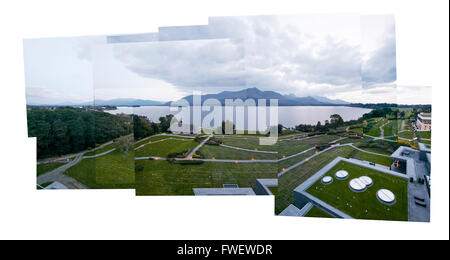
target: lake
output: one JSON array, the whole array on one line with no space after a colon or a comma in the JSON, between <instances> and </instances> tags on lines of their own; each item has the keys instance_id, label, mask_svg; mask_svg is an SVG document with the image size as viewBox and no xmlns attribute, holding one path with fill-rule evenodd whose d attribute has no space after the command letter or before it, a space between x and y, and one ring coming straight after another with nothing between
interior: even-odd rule
<instances>
[{"instance_id":1,"label":"lake","mask_svg":"<svg viewBox=\"0 0 450 260\"><path fill-rule=\"evenodd\" d=\"M280 106L278 109L278 122L286 127L293 127L300 124L311 124L315 125L319 120L323 124L325 121L330 119L330 115L335 114L339 114L345 121L358 119L364 114L369 112L373 109L342 106ZM135 114L145 116L147 116L151 121L158 122L160 117L170 114L175 114L178 112L171 112L169 106L142 106L140 107L118 107L117 110L111 110L105 111L114 114L124 113L127 114ZM245 118L248 118L247 110L244 111ZM266 120L269 122L269 113L267 112ZM203 112L202 118L207 114L211 112ZM224 108L222 112L224 116ZM233 120L236 120L235 115ZM247 125L245 128L248 129Z\"/></svg>"}]
</instances>

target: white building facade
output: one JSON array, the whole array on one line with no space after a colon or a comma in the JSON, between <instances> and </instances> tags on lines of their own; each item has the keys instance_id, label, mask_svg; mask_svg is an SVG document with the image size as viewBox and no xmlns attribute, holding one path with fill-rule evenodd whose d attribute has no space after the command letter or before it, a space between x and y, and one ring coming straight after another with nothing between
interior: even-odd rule
<instances>
[{"instance_id":1,"label":"white building facade","mask_svg":"<svg viewBox=\"0 0 450 260\"><path fill-rule=\"evenodd\" d=\"M416 127L418 131L431 131L431 114L429 113L420 113L416 121Z\"/></svg>"}]
</instances>

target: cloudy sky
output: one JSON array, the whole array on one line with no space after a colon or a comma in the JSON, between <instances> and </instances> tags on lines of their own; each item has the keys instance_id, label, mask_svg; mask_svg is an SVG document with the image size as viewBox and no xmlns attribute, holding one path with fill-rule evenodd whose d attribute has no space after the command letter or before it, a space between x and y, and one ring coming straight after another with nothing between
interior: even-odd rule
<instances>
[{"instance_id":1,"label":"cloudy sky","mask_svg":"<svg viewBox=\"0 0 450 260\"><path fill-rule=\"evenodd\" d=\"M335 15L255 16L249 17L210 17L208 25L159 28L159 33L128 35L28 40L24 40L25 68L28 104L36 104L92 101L94 94L96 99L137 98L164 101L174 100L190 94L195 90L205 93L215 93L226 90L237 90L252 87L300 96L316 95L337 98L352 102L398 102L397 94L400 89L396 84L396 64L395 21L393 16L360 16L355 14ZM422 103L427 100L421 95L428 89L416 87L403 87L409 89L409 98L402 98L409 103Z\"/></svg>"}]
</instances>

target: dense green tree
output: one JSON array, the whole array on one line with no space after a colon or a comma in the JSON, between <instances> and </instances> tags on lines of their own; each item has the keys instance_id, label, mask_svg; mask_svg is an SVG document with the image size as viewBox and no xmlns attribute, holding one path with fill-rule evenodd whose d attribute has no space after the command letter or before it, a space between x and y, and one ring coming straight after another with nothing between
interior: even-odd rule
<instances>
[{"instance_id":1,"label":"dense green tree","mask_svg":"<svg viewBox=\"0 0 450 260\"><path fill-rule=\"evenodd\" d=\"M77 152L93 147L97 144L105 143L118 137L130 134L132 131L132 124L129 116L125 115L115 115L86 108L59 107L55 108L37 107L28 107L27 111L28 129L28 136L37 138L37 152L38 158L43 158Z\"/></svg>"},{"instance_id":2,"label":"dense green tree","mask_svg":"<svg viewBox=\"0 0 450 260\"><path fill-rule=\"evenodd\" d=\"M159 123L160 129L160 131L163 132L169 132L170 130L170 126L172 119L174 116L171 114L159 118L160 124Z\"/></svg>"},{"instance_id":3,"label":"dense green tree","mask_svg":"<svg viewBox=\"0 0 450 260\"><path fill-rule=\"evenodd\" d=\"M330 116L330 123L335 129L339 127L344 125L344 121L340 115L338 114L334 114Z\"/></svg>"}]
</instances>

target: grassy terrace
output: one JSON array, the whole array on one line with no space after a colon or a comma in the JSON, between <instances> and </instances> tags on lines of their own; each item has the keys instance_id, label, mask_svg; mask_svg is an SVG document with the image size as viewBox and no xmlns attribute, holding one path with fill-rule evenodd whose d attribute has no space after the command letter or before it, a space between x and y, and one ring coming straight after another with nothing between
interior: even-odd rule
<instances>
[{"instance_id":1,"label":"grassy terrace","mask_svg":"<svg viewBox=\"0 0 450 260\"><path fill-rule=\"evenodd\" d=\"M97 154L101 154L102 153L110 150L116 147L116 144L114 143L110 143L112 144L109 144L101 148L97 149L96 150L85 153L84 156L92 156Z\"/></svg>"},{"instance_id":2,"label":"grassy terrace","mask_svg":"<svg viewBox=\"0 0 450 260\"><path fill-rule=\"evenodd\" d=\"M284 160L279 162L278 165L279 172L281 172L284 168L288 168L288 167L293 165L311 156L315 153L315 150L310 150L312 151L308 151L300 155Z\"/></svg>"},{"instance_id":3,"label":"grassy terrace","mask_svg":"<svg viewBox=\"0 0 450 260\"><path fill-rule=\"evenodd\" d=\"M393 152L392 150L392 152L381 148L373 147L365 147L362 145L355 145L358 147L364 150L365 151L381 154L387 155L391 155Z\"/></svg>"},{"instance_id":4,"label":"grassy terrace","mask_svg":"<svg viewBox=\"0 0 450 260\"><path fill-rule=\"evenodd\" d=\"M410 130L398 133L398 136L404 138L409 139L413 139L415 136L413 131L408 131Z\"/></svg>"},{"instance_id":5,"label":"grassy terrace","mask_svg":"<svg viewBox=\"0 0 450 260\"><path fill-rule=\"evenodd\" d=\"M420 138L431 139L431 131L421 131L417 132L418 136L422 137Z\"/></svg>"},{"instance_id":6,"label":"grassy terrace","mask_svg":"<svg viewBox=\"0 0 450 260\"><path fill-rule=\"evenodd\" d=\"M134 188L134 152L122 153L118 151L114 151L110 153L96 158L84 159L77 164L71 167L63 173L75 179L90 188L97 189L126 188Z\"/></svg>"},{"instance_id":7,"label":"grassy terrace","mask_svg":"<svg viewBox=\"0 0 450 260\"><path fill-rule=\"evenodd\" d=\"M311 144L304 143L303 141L298 141L291 140L287 141L278 141L277 145L278 147L278 156L279 158L283 158L283 156L289 156L301 152L310 148L313 147Z\"/></svg>"},{"instance_id":8,"label":"grassy terrace","mask_svg":"<svg viewBox=\"0 0 450 260\"><path fill-rule=\"evenodd\" d=\"M313 158L301 165L293 169L280 177L279 180L278 196L276 196L275 211L277 215L288 206L293 203L293 190L326 165L332 161L339 156L349 158L352 154L354 150L352 147L344 146L342 147L338 147L326 152L319 155Z\"/></svg>"},{"instance_id":9,"label":"grassy terrace","mask_svg":"<svg viewBox=\"0 0 450 260\"><path fill-rule=\"evenodd\" d=\"M192 140L188 140L184 141L180 140L175 140L166 138L165 140L160 142L147 144L134 152L137 158L138 157L154 156L161 157L167 157L170 153L181 152L193 149L200 144Z\"/></svg>"},{"instance_id":10,"label":"grassy terrace","mask_svg":"<svg viewBox=\"0 0 450 260\"><path fill-rule=\"evenodd\" d=\"M193 138L184 137L180 136L162 135L156 135L158 136L153 136L147 139L142 140L138 141L134 144L135 149L136 148L143 144L145 144L149 142L153 142L161 140L166 139L174 138L179 139L193 140Z\"/></svg>"},{"instance_id":11,"label":"grassy terrace","mask_svg":"<svg viewBox=\"0 0 450 260\"><path fill-rule=\"evenodd\" d=\"M381 131L380 128L385 122L386 124L386 119L382 118L379 118L375 120L376 122L366 134L372 136L377 137L381 135Z\"/></svg>"},{"instance_id":12,"label":"grassy terrace","mask_svg":"<svg viewBox=\"0 0 450 260\"><path fill-rule=\"evenodd\" d=\"M384 136L390 136L394 135L398 133L398 121L396 120L389 120L385 126L383 128L384 132Z\"/></svg>"},{"instance_id":13,"label":"grassy terrace","mask_svg":"<svg viewBox=\"0 0 450 260\"><path fill-rule=\"evenodd\" d=\"M226 145L233 146L241 148L249 149L253 149L265 151L277 151L277 146L275 145L260 145L260 141L259 137L249 136L229 136L219 135L214 137L215 140L221 141Z\"/></svg>"},{"instance_id":14,"label":"grassy terrace","mask_svg":"<svg viewBox=\"0 0 450 260\"><path fill-rule=\"evenodd\" d=\"M334 218L326 212L315 206L313 206L309 212L304 216L307 217L311 217L328 218Z\"/></svg>"},{"instance_id":15,"label":"grassy terrace","mask_svg":"<svg viewBox=\"0 0 450 260\"><path fill-rule=\"evenodd\" d=\"M66 162L51 162L49 163L42 163L37 165L37 176L38 176L45 173L60 167L66 164Z\"/></svg>"},{"instance_id":16,"label":"grassy terrace","mask_svg":"<svg viewBox=\"0 0 450 260\"><path fill-rule=\"evenodd\" d=\"M135 163L144 169L140 171L136 172L136 195L193 195L193 188L221 188L223 184L237 184L241 187L254 187L257 178L276 178L277 172L277 163L216 163L208 162L198 165L189 165L171 164L167 161L149 160L139 160Z\"/></svg>"},{"instance_id":17,"label":"grassy terrace","mask_svg":"<svg viewBox=\"0 0 450 260\"><path fill-rule=\"evenodd\" d=\"M340 136L334 135L320 135L322 136L317 136L306 139L301 141L302 143L312 145L317 145L326 144L340 138Z\"/></svg>"},{"instance_id":18,"label":"grassy terrace","mask_svg":"<svg viewBox=\"0 0 450 260\"><path fill-rule=\"evenodd\" d=\"M349 172L349 178L343 181L335 179L330 185L323 185L319 180L306 191L316 197L357 219L368 219L387 220L408 221L408 206L407 187L408 183L406 179L401 178L349 163L345 162L340 162L327 173L328 176L334 176L334 173L343 169ZM349 189L348 183L351 179L360 177L363 176L369 176L373 181L373 185L365 191L361 193L356 193ZM382 188L391 190L396 195L396 202L393 206L388 206L378 201L375 193Z\"/></svg>"},{"instance_id":19,"label":"grassy terrace","mask_svg":"<svg viewBox=\"0 0 450 260\"><path fill-rule=\"evenodd\" d=\"M265 160L277 160L277 154L273 154L253 152L238 150L220 146L214 145L204 145L197 151L207 159L219 159L242 160L249 160L253 159L258 160L258 159Z\"/></svg>"},{"instance_id":20,"label":"grassy terrace","mask_svg":"<svg viewBox=\"0 0 450 260\"><path fill-rule=\"evenodd\" d=\"M391 158L383 156L380 156L368 153L362 152L363 151L354 150L354 151L351 157L360 160L367 161L386 166L390 166L395 161L391 159ZM366 148L369 149L371 148Z\"/></svg>"}]
</instances>

